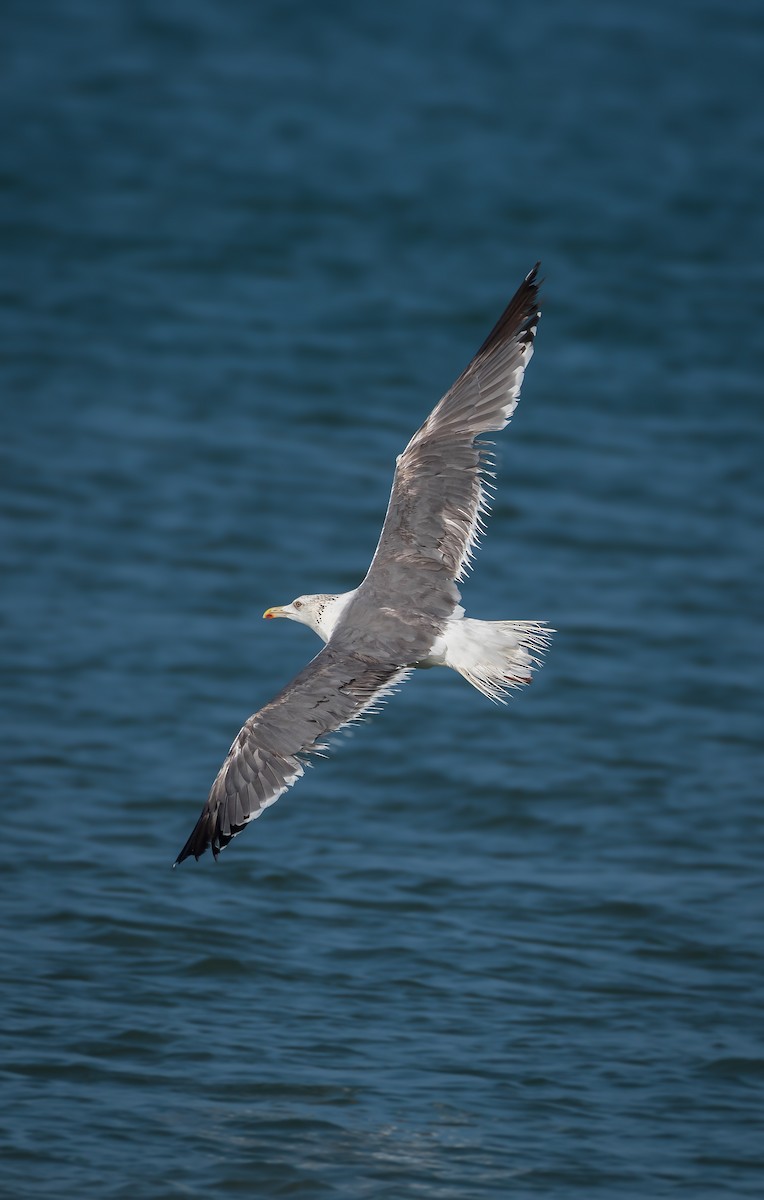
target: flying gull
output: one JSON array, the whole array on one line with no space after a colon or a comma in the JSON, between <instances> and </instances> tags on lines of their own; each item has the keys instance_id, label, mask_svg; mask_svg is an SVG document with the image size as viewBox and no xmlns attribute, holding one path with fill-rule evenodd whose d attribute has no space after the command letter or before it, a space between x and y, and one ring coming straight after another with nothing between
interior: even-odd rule
<instances>
[{"instance_id":1,"label":"flying gull","mask_svg":"<svg viewBox=\"0 0 764 1200\"><path fill-rule=\"evenodd\" d=\"M539 621L486 621L466 618L457 585L468 573L493 488L489 445L478 436L505 428L517 404L525 369L531 357L539 317L537 265L525 279L472 361L398 456L389 503L380 538L368 572L359 587L345 594L301 596L285 606L268 608L265 618L283 617L308 625L326 644L316 657L268 704L248 719L232 744L198 820L175 864L211 848L215 858L231 839L275 801L302 775L311 755L324 751L324 737L376 710L416 667L445 666L454 669L490 699L503 701L508 690L529 682L553 631Z\"/></svg>"}]
</instances>

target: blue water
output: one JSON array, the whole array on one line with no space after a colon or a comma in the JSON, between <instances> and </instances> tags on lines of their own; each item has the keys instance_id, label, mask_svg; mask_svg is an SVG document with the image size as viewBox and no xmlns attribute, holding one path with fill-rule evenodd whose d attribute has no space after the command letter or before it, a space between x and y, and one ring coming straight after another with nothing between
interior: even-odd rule
<instances>
[{"instance_id":1,"label":"blue water","mask_svg":"<svg viewBox=\"0 0 764 1200\"><path fill-rule=\"evenodd\" d=\"M324 1197L340 1200L761 1196L764 1192L764 955L762 681L764 277L764 14L756 1L433 4L79 3L5 6L0 150L2 772L0 1193L15 1198ZM378 535L396 453L469 358L537 257L545 274L544 313L520 408L500 442L500 482L488 535L463 594L471 616L545 618L560 632L534 685L501 710L449 672L420 672L379 716L347 738L220 857L171 869L234 734L318 649L308 630L259 616L303 591L346 590L361 580Z\"/></svg>"}]
</instances>

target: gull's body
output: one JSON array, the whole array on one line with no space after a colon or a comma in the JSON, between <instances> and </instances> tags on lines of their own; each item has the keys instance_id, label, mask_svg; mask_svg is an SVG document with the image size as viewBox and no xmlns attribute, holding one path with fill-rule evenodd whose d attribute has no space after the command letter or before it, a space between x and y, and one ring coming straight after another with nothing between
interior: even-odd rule
<instances>
[{"instance_id":1,"label":"gull's body","mask_svg":"<svg viewBox=\"0 0 764 1200\"><path fill-rule=\"evenodd\" d=\"M302 596L286 606L267 609L265 617L281 616L306 624L326 642L324 648L269 704L248 719L232 745L194 829L176 862L211 848L215 856L245 826L288 789L301 774L308 756L322 749L324 737L372 710L417 667L446 666L456 670L491 699L502 699L507 690L527 682L552 633L543 623L532 621L478 621L465 617L457 584L467 573L487 509L487 452L478 435L505 428L517 403L524 372L530 358L539 315L536 267L523 282L478 353L399 456L385 522L369 570L358 588L343 594Z\"/></svg>"}]
</instances>

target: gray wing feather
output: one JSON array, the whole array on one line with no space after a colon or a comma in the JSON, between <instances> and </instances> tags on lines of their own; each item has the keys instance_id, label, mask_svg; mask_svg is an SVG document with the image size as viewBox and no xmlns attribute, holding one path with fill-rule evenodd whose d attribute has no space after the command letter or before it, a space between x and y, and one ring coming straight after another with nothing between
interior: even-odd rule
<instances>
[{"instance_id":1,"label":"gray wing feather","mask_svg":"<svg viewBox=\"0 0 764 1200\"><path fill-rule=\"evenodd\" d=\"M488 506L490 455L478 435L505 428L516 405L539 319L537 264L522 284L468 367L445 395L398 458L389 504L380 539L366 578L335 632L358 622L361 608L378 609L395 597L396 621L389 620L401 634L401 614L407 614L409 641L416 644L419 658L426 653L460 598L456 583L468 570L473 550L482 529L482 515Z\"/></svg>"},{"instance_id":2,"label":"gray wing feather","mask_svg":"<svg viewBox=\"0 0 764 1200\"><path fill-rule=\"evenodd\" d=\"M198 821L174 865L193 855L197 860L209 846L216 856L245 825L257 817L301 776L311 753L322 751L322 738L373 709L407 674L396 665L364 659L328 645L269 704L248 719L237 736L213 784Z\"/></svg>"}]
</instances>

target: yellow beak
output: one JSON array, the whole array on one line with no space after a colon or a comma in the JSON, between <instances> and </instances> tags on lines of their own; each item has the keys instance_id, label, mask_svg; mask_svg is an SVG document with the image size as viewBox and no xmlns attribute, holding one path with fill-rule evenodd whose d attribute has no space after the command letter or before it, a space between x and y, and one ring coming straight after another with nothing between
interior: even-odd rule
<instances>
[{"instance_id":1,"label":"yellow beak","mask_svg":"<svg viewBox=\"0 0 764 1200\"><path fill-rule=\"evenodd\" d=\"M270 619L283 616L284 612L283 608L279 606L275 606L267 609L263 615L263 619Z\"/></svg>"}]
</instances>

